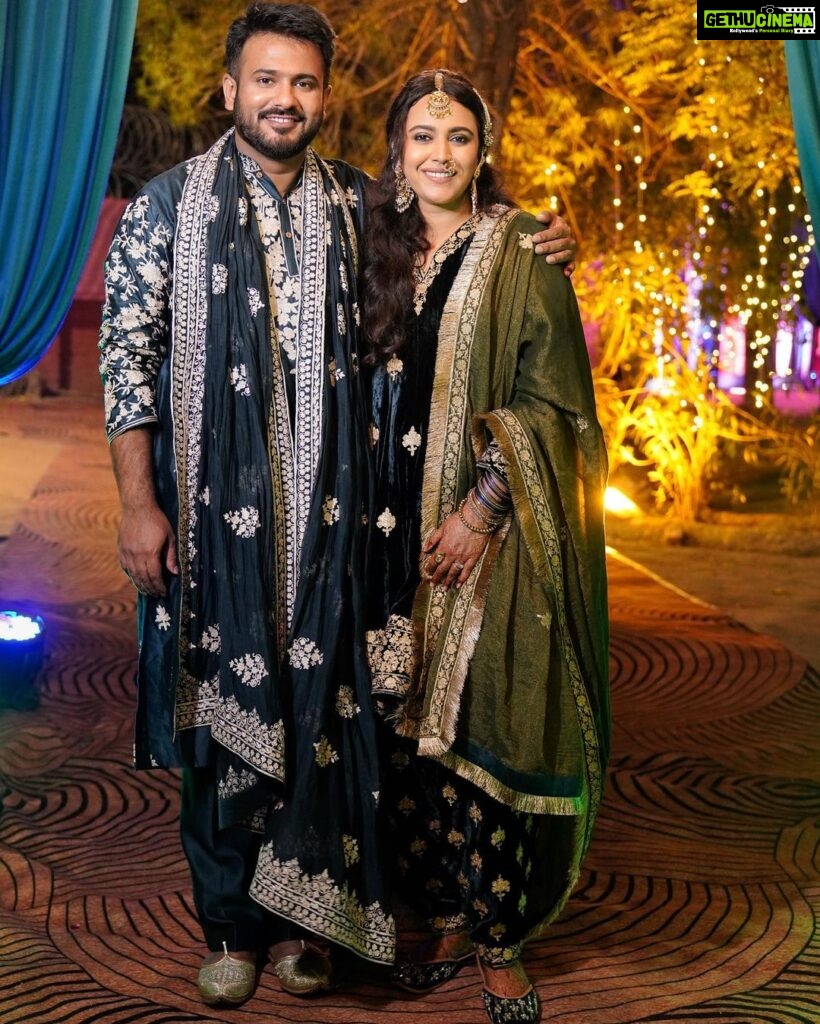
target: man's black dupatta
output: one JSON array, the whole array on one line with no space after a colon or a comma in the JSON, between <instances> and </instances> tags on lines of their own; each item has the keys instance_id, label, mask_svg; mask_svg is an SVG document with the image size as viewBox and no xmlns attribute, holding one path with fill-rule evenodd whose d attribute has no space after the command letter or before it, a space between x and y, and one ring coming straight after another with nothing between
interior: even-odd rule
<instances>
[{"instance_id":1,"label":"man's black dupatta","mask_svg":"<svg viewBox=\"0 0 820 1024\"><path fill-rule=\"evenodd\" d=\"M179 509L180 588L179 615L180 658L176 694L177 741L190 749L186 762L217 761L221 825L248 824L266 831L252 895L273 911L378 962L393 959L394 924L386 910L377 827L379 777L374 723L364 648L363 596L367 455L362 382L358 372L357 240L354 219L361 223L362 177L342 164L327 165L308 150L303 174L301 290L295 409L290 409L278 341L272 334L266 261L231 132L193 166L181 199L175 248L171 377L171 401Z\"/></svg>"}]
</instances>

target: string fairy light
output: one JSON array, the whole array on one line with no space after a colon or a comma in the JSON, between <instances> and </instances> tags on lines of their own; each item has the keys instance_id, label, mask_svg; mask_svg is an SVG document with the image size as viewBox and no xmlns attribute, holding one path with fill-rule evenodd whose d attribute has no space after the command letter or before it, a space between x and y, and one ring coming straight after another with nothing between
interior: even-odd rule
<instances>
[{"instance_id":1,"label":"string fairy light","mask_svg":"<svg viewBox=\"0 0 820 1024\"><path fill-rule=\"evenodd\" d=\"M796 343L794 326L799 317L804 270L812 251L813 235L807 218L800 222L805 205L800 185L795 181L790 193L768 191L768 183L777 177L782 154L771 150L757 156L752 166L759 174L749 197L759 204L750 263L740 282L734 277L736 255L732 243L734 216L731 198L724 198L719 190L720 180L732 163L734 141L723 125L723 107L716 94L703 96L703 110L708 112L703 138L707 145L702 168L714 184L694 202L694 221L688 245L657 255L662 265L640 259L621 269L622 288L614 303L622 308L633 302L648 315L650 335L642 344L656 356L657 376L661 379L670 359L670 347L677 348L693 368L702 357L709 372L703 381L704 395L729 386L728 381L742 379L744 354L746 358L749 398L758 408L770 401L784 370L783 346ZM612 134L612 226L638 258L653 251L648 219L657 200L649 167L652 159L651 131L631 104L621 103ZM689 289L686 299L682 287L659 287L659 273L663 280L677 278ZM699 54L698 66L720 72L720 67ZM764 95L768 83L761 75L756 85ZM732 65L732 55L720 55L722 66Z\"/></svg>"}]
</instances>

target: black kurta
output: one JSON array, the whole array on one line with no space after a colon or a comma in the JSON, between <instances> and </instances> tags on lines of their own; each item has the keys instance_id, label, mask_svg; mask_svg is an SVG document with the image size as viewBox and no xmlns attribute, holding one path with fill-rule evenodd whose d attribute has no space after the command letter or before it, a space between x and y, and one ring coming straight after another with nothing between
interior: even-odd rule
<instances>
[{"instance_id":1,"label":"black kurta","mask_svg":"<svg viewBox=\"0 0 820 1024\"><path fill-rule=\"evenodd\" d=\"M421 523L421 492L434 376L439 324L450 289L470 243L468 237L448 256L430 285L420 314L411 312L406 323L407 341L398 354L376 368L372 378L371 417L370 430L375 459L374 506L375 521L369 542L368 563L368 629L383 629L391 615L410 618L415 593L420 581Z\"/></svg>"}]
</instances>

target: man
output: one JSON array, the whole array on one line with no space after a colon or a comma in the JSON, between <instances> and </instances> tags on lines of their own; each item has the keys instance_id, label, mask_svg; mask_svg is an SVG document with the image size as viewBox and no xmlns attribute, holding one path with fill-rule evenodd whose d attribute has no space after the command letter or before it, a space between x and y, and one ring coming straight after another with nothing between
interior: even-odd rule
<instances>
[{"instance_id":1,"label":"man","mask_svg":"<svg viewBox=\"0 0 820 1024\"><path fill-rule=\"evenodd\" d=\"M362 589L367 497L366 415L358 358L361 343L357 283L366 176L343 162L320 160L310 146L324 119L336 37L324 16L308 5L255 3L229 27L224 96L236 126L202 156L158 176L130 202L115 237L106 266L107 297L100 340L108 435L123 510L118 543L121 564L138 590L139 640L136 766L182 767L181 832L199 918L210 953L199 972L198 987L205 1002L238 1005L254 991L259 951L265 948L284 989L301 995L330 987L329 960L304 937L317 934L378 963L393 960L394 934L378 847L378 758L363 640ZM561 224L547 235L567 239Z\"/></svg>"}]
</instances>

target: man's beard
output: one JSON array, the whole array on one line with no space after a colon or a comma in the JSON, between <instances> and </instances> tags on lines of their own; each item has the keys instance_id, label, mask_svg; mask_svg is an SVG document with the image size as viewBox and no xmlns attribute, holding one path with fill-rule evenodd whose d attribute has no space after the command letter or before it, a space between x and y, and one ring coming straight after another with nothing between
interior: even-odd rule
<instances>
[{"instance_id":1,"label":"man's beard","mask_svg":"<svg viewBox=\"0 0 820 1024\"><path fill-rule=\"evenodd\" d=\"M235 128L240 137L253 148L267 158L278 161L285 161L298 155L306 149L322 127L324 116L323 112L310 120L306 119L294 109L274 108L263 113L269 115L274 113L302 117L300 129L295 137L291 135L281 139L264 134L260 122L259 115L245 115L237 100L233 112Z\"/></svg>"}]
</instances>

